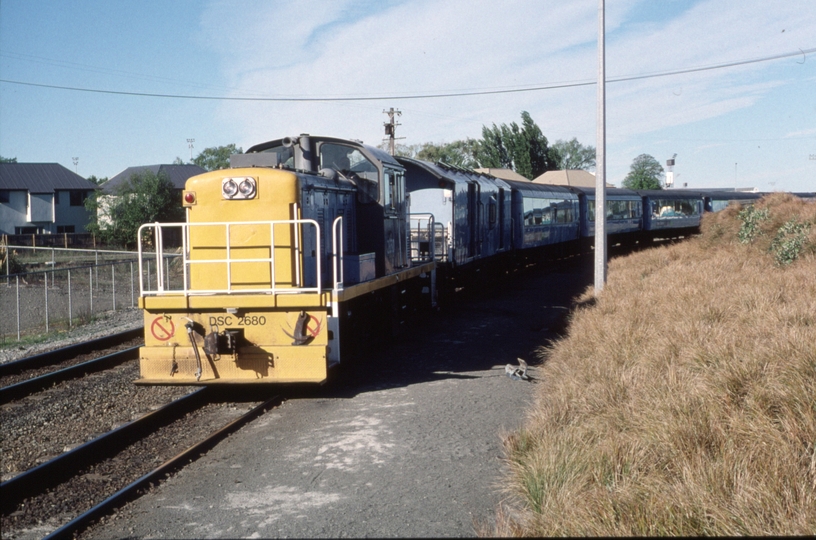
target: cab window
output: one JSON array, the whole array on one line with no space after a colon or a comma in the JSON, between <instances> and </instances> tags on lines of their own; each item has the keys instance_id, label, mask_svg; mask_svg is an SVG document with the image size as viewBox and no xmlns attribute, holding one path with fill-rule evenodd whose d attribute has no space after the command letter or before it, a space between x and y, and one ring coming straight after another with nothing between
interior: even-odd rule
<instances>
[{"instance_id":1,"label":"cab window","mask_svg":"<svg viewBox=\"0 0 816 540\"><path fill-rule=\"evenodd\" d=\"M358 189L358 201L364 203L378 201L380 197L379 190L379 173L377 168L359 149L349 146L331 143L322 143L318 149L320 168L334 169L357 185ZM388 191L388 185L385 190Z\"/></svg>"}]
</instances>

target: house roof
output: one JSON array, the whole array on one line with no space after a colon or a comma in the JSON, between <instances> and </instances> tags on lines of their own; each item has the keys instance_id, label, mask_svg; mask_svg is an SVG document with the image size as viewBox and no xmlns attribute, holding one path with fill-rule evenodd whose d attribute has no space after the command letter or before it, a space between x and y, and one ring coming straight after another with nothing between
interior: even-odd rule
<instances>
[{"instance_id":1,"label":"house roof","mask_svg":"<svg viewBox=\"0 0 816 540\"><path fill-rule=\"evenodd\" d=\"M184 190L186 181L191 177L207 172L205 169L197 165L187 164L160 164L154 165L129 167L113 177L101 186L102 192L106 194L113 194L118 186L128 181L132 175L149 171L157 175L162 174L166 175L172 183L176 189Z\"/></svg>"},{"instance_id":2,"label":"house roof","mask_svg":"<svg viewBox=\"0 0 816 540\"><path fill-rule=\"evenodd\" d=\"M529 182L529 179L521 175L510 169L502 168L478 168L474 170L477 172L488 174L501 179L506 180L525 181Z\"/></svg>"},{"instance_id":3,"label":"house roof","mask_svg":"<svg viewBox=\"0 0 816 540\"><path fill-rule=\"evenodd\" d=\"M58 163L0 163L0 189L9 190L24 190L33 193L52 193L56 190L93 190L97 188L96 184L85 179Z\"/></svg>"},{"instance_id":4,"label":"house roof","mask_svg":"<svg viewBox=\"0 0 816 540\"><path fill-rule=\"evenodd\" d=\"M585 170L578 169L572 170L558 170L548 171L535 178L532 182L553 185L560 185L578 187L595 187L596 178L595 175ZM615 187L614 184L607 182L607 187Z\"/></svg>"}]
</instances>

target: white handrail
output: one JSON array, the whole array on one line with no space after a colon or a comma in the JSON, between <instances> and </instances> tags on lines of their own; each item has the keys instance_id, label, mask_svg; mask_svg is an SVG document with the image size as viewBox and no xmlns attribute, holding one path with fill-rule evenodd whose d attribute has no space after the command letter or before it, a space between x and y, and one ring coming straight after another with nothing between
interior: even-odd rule
<instances>
[{"instance_id":1,"label":"white handrail","mask_svg":"<svg viewBox=\"0 0 816 540\"><path fill-rule=\"evenodd\" d=\"M305 292L318 293L322 292L321 234L318 222L310 219L289 219L287 220L234 222L164 223L143 224L138 231L139 273L143 275L142 255L143 251L143 232L152 230L157 262L157 280L155 289L140 279L140 296L170 294L197 295L220 294L269 293L297 294ZM297 275L293 276L291 287L277 287L275 279L275 238L274 229L276 225L289 225L295 228L295 236L299 245L300 228L304 225L310 225L315 230L315 287L302 287L300 280L300 248L288 251L294 259L294 265ZM231 228L250 225L268 225L270 229L269 257L232 259ZM165 270L161 262L164 258L162 232L171 228L181 229L182 250L183 280L181 288L171 290L165 287ZM226 259L191 259L192 249L189 242L190 230L194 227L224 227ZM227 288L219 289L191 289L188 280L188 264L226 264ZM232 281L232 265L239 263L270 263L270 287L233 289ZM342 269L339 283L336 276L333 284L335 289L342 284ZM339 246L342 250L342 231Z\"/></svg>"}]
</instances>

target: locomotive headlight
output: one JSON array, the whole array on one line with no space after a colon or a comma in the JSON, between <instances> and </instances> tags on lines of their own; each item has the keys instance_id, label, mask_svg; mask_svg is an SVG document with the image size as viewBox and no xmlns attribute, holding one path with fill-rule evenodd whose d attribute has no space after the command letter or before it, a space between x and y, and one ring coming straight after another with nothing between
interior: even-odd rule
<instances>
[{"instance_id":1,"label":"locomotive headlight","mask_svg":"<svg viewBox=\"0 0 816 540\"><path fill-rule=\"evenodd\" d=\"M226 199L251 199L255 197L257 188L256 179L251 177L240 177L236 178L226 178L222 180L222 196Z\"/></svg>"},{"instance_id":2,"label":"locomotive headlight","mask_svg":"<svg viewBox=\"0 0 816 540\"><path fill-rule=\"evenodd\" d=\"M254 179L250 178L246 178L238 185L238 190L245 198L249 198L253 196L255 191L255 184Z\"/></svg>"},{"instance_id":3,"label":"locomotive headlight","mask_svg":"<svg viewBox=\"0 0 816 540\"><path fill-rule=\"evenodd\" d=\"M225 179L222 183L222 193L225 198L229 199L233 198L238 191L238 185L233 179L229 178L230 179Z\"/></svg>"}]
</instances>

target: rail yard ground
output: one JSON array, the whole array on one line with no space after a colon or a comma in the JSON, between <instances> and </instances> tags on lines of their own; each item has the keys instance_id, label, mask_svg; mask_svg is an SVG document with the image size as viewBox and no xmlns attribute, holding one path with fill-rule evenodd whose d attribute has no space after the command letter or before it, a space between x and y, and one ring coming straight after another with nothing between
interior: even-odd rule
<instances>
[{"instance_id":1,"label":"rail yard ground","mask_svg":"<svg viewBox=\"0 0 816 540\"><path fill-rule=\"evenodd\" d=\"M703 235L688 242L640 252L611 261L608 284L595 302L589 289L571 315L567 337L541 350L536 402L524 428L505 438L505 449L513 472L504 489L519 496L516 511L500 510L497 528L488 534L542 536L681 535L793 535L816 534L816 206L776 194L741 215L736 207L703 218Z\"/></svg>"},{"instance_id":2,"label":"rail yard ground","mask_svg":"<svg viewBox=\"0 0 816 540\"><path fill-rule=\"evenodd\" d=\"M506 472L500 437L520 427L531 404L535 383L508 379L504 366L521 358L531 359L539 345L554 337L569 308L569 302L591 282L591 261L576 259L555 267L531 269L494 286L486 285L450 309L415 322L403 338L385 346L372 346L369 357L353 364L326 387L288 388L283 405L254 421L182 471L84 534L81 538L348 537L398 537L469 536L492 527L491 519L504 496L497 486Z\"/></svg>"}]
</instances>

